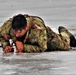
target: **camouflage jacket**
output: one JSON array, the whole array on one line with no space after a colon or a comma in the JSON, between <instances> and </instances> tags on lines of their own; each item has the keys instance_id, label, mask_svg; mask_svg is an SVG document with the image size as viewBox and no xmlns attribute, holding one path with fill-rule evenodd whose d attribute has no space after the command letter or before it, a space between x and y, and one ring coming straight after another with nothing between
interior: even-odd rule
<instances>
[{"instance_id":1,"label":"camouflage jacket","mask_svg":"<svg viewBox=\"0 0 76 75\"><path fill-rule=\"evenodd\" d=\"M24 47L24 52L42 52L46 50L47 48L47 32L44 22L41 18L36 16L32 16L24 15L27 21L27 26L28 24L30 28L29 29L26 34L27 35L23 38L19 38L23 41ZM13 33L13 30L11 26L12 20L14 18L11 18L5 22L0 28L0 41L3 45L4 49L6 45L7 47L8 43L8 37L11 37L13 39L14 43L17 39ZM30 24L30 18L33 17L33 21L31 23L33 24ZM7 35L9 36L6 36Z\"/></svg>"}]
</instances>

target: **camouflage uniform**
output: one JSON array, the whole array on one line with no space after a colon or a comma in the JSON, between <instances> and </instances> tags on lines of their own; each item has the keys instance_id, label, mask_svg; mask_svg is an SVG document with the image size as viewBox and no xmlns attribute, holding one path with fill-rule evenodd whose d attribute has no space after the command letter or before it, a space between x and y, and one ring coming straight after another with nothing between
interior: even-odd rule
<instances>
[{"instance_id":1,"label":"camouflage uniform","mask_svg":"<svg viewBox=\"0 0 76 75\"><path fill-rule=\"evenodd\" d=\"M13 35L13 30L11 26L12 18L11 18L3 24L0 28L0 41L3 45L3 49L4 48L8 45L8 41L10 37L12 38L14 42L17 40L22 41L24 45L24 52L42 52L46 51L50 50L48 51L57 50L69 50L70 48L70 46L65 42L67 41L63 40L63 36L62 38L59 34L54 33L49 27L45 26L44 22L41 18L36 16L32 16L24 15L27 21L27 25L29 25L29 29L26 34L26 35L20 38L16 38L14 34ZM31 24L29 24L30 22L30 18L33 17L33 22L32 20Z\"/></svg>"}]
</instances>

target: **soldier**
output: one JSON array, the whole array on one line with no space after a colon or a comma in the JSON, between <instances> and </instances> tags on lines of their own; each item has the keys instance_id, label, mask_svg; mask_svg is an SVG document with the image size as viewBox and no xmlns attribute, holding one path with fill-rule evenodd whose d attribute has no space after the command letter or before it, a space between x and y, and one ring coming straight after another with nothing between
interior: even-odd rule
<instances>
[{"instance_id":1,"label":"soldier","mask_svg":"<svg viewBox=\"0 0 76 75\"><path fill-rule=\"evenodd\" d=\"M70 38L70 34L69 36L70 32L65 28L60 26L59 28L59 32L61 33L57 34L51 30L48 26L45 26L45 24L43 20L39 17L35 16L32 16L19 14L17 15L12 18L11 18L8 20L1 26L0 31L0 41L3 46L4 53L13 52L13 49L9 46L9 42L8 44L10 38L15 42L17 50L17 52L29 52L27 53L34 52L42 52L47 51L62 50L70 50L71 46L70 43L71 39Z\"/></svg>"}]
</instances>

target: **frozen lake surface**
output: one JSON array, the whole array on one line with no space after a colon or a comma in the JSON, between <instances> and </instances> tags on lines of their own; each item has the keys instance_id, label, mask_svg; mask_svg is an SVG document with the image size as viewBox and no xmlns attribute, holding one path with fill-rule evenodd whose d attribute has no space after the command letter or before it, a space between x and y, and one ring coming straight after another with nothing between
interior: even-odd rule
<instances>
[{"instance_id":1,"label":"frozen lake surface","mask_svg":"<svg viewBox=\"0 0 76 75\"><path fill-rule=\"evenodd\" d=\"M50 52L36 53L29 53L17 54L13 54L7 53L9 54L4 54L0 53L0 68L1 66L0 71L0 75L76 75L76 51L58 51L54 52Z\"/></svg>"},{"instance_id":2,"label":"frozen lake surface","mask_svg":"<svg viewBox=\"0 0 76 75\"><path fill-rule=\"evenodd\" d=\"M62 52L58 51L52 52L34 53L30 53L16 54L2 54L4 53L0 52L0 75L76 75L76 49L73 51L60 51ZM76 0L0 0L0 26L8 19L19 13L21 13L26 14L24 13L31 15L35 15L39 16L44 20L45 24L50 26L55 32L55 30L57 31L58 26L62 25L69 29L69 31L73 33L76 37ZM1 48L0 51L2 51Z\"/></svg>"}]
</instances>

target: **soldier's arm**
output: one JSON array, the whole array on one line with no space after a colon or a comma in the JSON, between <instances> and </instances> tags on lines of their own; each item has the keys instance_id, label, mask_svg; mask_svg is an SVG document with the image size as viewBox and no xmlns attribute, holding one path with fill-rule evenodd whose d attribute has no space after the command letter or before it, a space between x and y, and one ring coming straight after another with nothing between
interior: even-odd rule
<instances>
[{"instance_id":1,"label":"soldier's arm","mask_svg":"<svg viewBox=\"0 0 76 75\"><path fill-rule=\"evenodd\" d=\"M46 30L44 28L43 30L39 31L41 30L37 31L35 31L33 35L32 33L33 36L34 34L33 39L31 39L31 44L24 44L24 52L44 52L47 48L47 39Z\"/></svg>"},{"instance_id":2,"label":"soldier's arm","mask_svg":"<svg viewBox=\"0 0 76 75\"><path fill-rule=\"evenodd\" d=\"M11 27L11 23L12 19L10 19L5 22L4 23L0 28L0 43L4 44L3 45L3 49L4 48L8 45L8 41L7 43L9 36L10 38L9 33L9 31Z\"/></svg>"},{"instance_id":3,"label":"soldier's arm","mask_svg":"<svg viewBox=\"0 0 76 75\"><path fill-rule=\"evenodd\" d=\"M24 43L24 52L42 52L45 51L47 49L47 31L46 31L46 28L43 21L39 17L36 17L34 18L33 25L31 25L31 27L30 27L30 33L29 36L31 37L29 39L30 40L30 43L28 42L28 44L26 42ZM29 41L27 40L27 41ZM28 22L29 23L29 22Z\"/></svg>"},{"instance_id":4,"label":"soldier's arm","mask_svg":"<svg viewBox=\"0 0 76 75\"><path fill-rule=\"evenodd\" d=\"M47 33L45 25L43 21L38 17L34 18L33 24L35 25L33 25L34 27L33 26L34 30L32 31L31 32L31 37L33 37L33 39L31 39L34 43L31 42L31 44L24 44L24 52L42 52L46 50L47 48ZM32 33L33 33L33 34L32 35Z\"/></svg>"}]
</instances>

